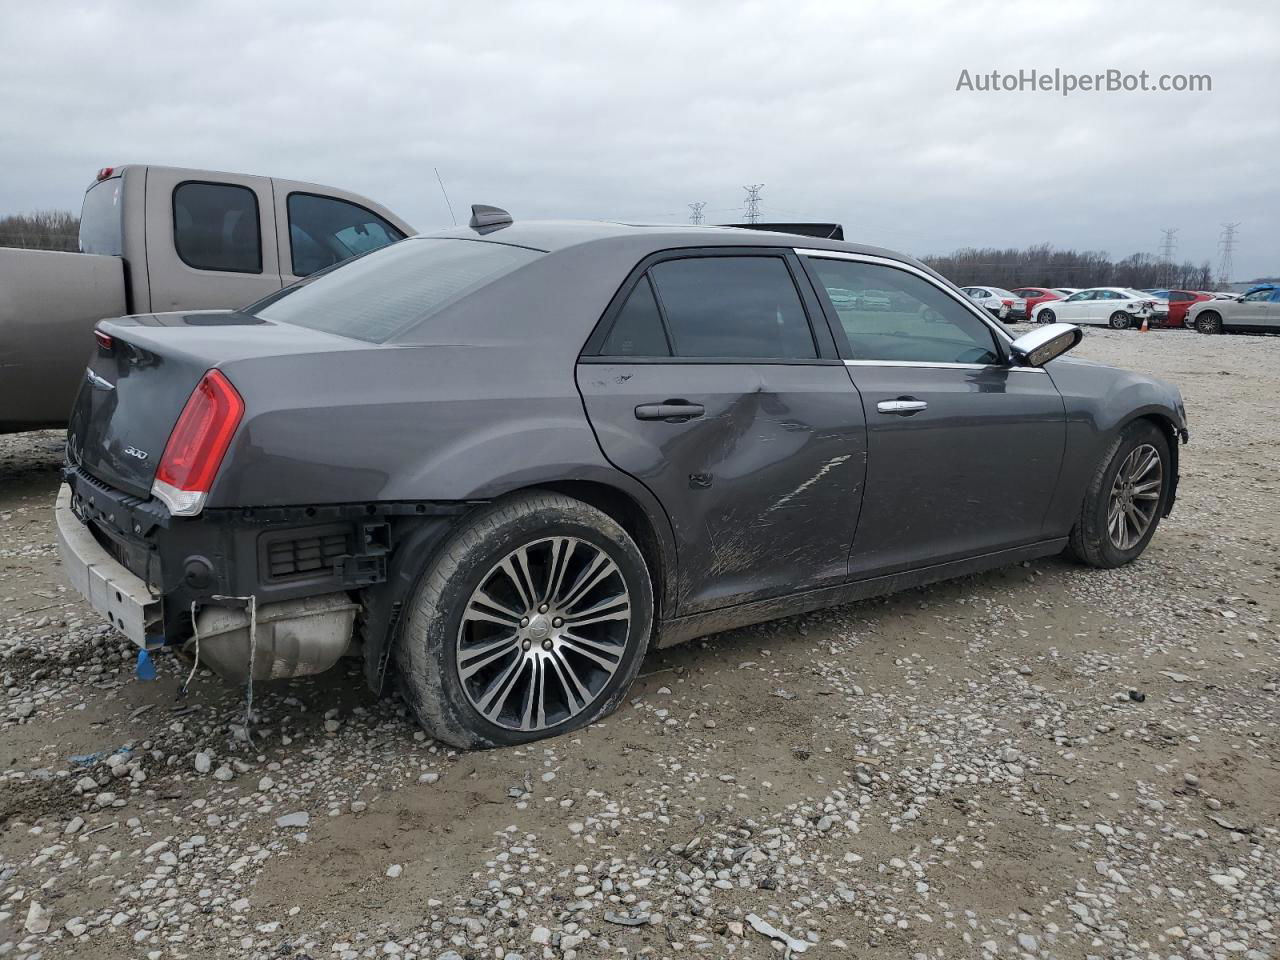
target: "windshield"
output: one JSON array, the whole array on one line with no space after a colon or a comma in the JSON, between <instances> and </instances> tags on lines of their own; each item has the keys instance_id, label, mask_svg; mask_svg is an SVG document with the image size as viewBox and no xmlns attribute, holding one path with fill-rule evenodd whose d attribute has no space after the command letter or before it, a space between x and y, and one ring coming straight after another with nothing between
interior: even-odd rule
<instances>
[{"instance_id":1,"label":"windshield","mask_svg":"<svg viewBox=\"0 0 1280 960\"><path fill-rule=\"evenodd\" d=\"M249 307L243 311L272 322L284 322L370 342L382 343L486 284L539 258L539 251L486 241L412 238L385 247L313 276Z\"/></svg>"}]
</instances>

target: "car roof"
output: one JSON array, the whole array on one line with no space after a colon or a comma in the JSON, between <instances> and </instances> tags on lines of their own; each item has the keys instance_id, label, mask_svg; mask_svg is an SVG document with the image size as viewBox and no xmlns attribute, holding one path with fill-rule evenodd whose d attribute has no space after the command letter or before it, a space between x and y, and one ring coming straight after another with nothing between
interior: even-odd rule
<instances>
[{"instance_id":1,"label":"car roof","mask_svg":"<svg viewBox=\"0 0 1280 960\"><path fill-rule=\"evenodd\" d=\"M601 243L620 243L654 252L675 248L690 248L724 246L767 247L818 249L885 257L928 269L912 257L877 246L771 231L742 229L733 227L627 223L611 221L533 220L516 220L510 224L483 228L457 227L421 233L419 237L482 240L520 246L548 253L554 253L586 244Z\"/></svg>"}]
</instances>

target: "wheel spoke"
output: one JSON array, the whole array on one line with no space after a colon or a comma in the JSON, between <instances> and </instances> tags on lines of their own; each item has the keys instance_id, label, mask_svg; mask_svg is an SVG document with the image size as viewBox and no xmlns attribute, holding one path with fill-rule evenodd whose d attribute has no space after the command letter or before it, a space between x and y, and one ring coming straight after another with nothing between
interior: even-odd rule
<instances>
[{"instance_id":1,"label":"wheel spoke","mask_svg":"<svg viewBox=\"0 0 1280 960\"><path fill-rule=\"evenodd\" d=\"M524 657L516 657L501 675L491 682L477 703L478 710L494 722L497 722L508 697L518 680L528 662Z\"/></svg>"},{"instance_id":2,"label":"wheel spoke","mask_svg":"<svg viewBox=\"0 0 1280 960\"><path fill-rule=\"evenodd\" d=\"M545 666L541 658L536 657L531 660L532 675L528 688L522 717L521 728L527 730L540 728L546 726L545 683Z\"/></svg>"},{"instance_id":3,"label":"wheel spoke","mask_svg":"<svg viewBox=\"0 0 1280 960\"><path fill-rule=\"evenodd\" d=\"M575 628L601 622L624 619L629 619L630 611L629 598L624 594L619 596L615 596L592 607L566 617L566 622Z\"/></svg>"},{"instance_id":4,"label":"wheel spoke","mask_svg":"<svg viewBox=\"0 0 1280 960\"><path fill-rule=\"evenodd\" d=\"M569 706L571 713L577 713L589 703L592 697L589 691L583 684L569 662L559 650L552 649L549 659L566 694L570 699Z\"/></svg>"},{"instance_id":5,"label":"wheel spoke","mask_svg":"<svg viewBox=\"0 0 1280 960\"><path fill-rule=\"evenodd\" d=\"M601 553L588 569L579 579L568 596L559 605L563 611L572 612L574 607L585 599L601 583L618 571L617 566L605 555Z\"/></svg>"},{"instance_id":6,"label":"wheel spoke","mask_svg":"<svg viewBox=\"0 0 1280 960\"><path fill-rule=\"evenodd\" d=\"M547 580L547 589L542 598L544 603L551 603L560 591L564 577L570 561L576 548L578 541L565 538L555 538L552 542L550 568Z\"/></svg>"},{"instance_id":7,"label":"wheel spoke","mask_svg":"<svg viewBox=\"0 0 1280 960\"><path fill-rule=\"evenodd\" d=\"M531 590L522 580L510 555L500 563L500 568L514 586L526 611L532 609L536 606Z\"/></svg>"},{"instance_id":8,"label":"wheel spoke","mask_svg":"<svg viewBox=\"0 0 1280 960\"><path fill-rule=\"evenodd\" d=\"M566 633L562 635L560 642L561 646L573 652L588 658L610 671L616 668L621 658L621 651L582 637Z\"/></svg>"},{"instance_id":9,"label":"wheel spoke","mask_svg":"<svg viewBox=\"0 0 1280 960\"><path fill-rule=\"evenodd\" d=\"M517 635L511 634L486 643L460 651L458 657L459 677L465 681L487 666L518 649Z\"/></svg>"},{"instance_id":10,"label":"wheel spoke","mask_svg":"<svg viewBox=\"0 0 1280 960\"><path fill-rule=\"evenodd\" d=\"M510 613L506 607L496 605L484 594L482 590L478 590L466 609L464 616L464 622L468 620L489 622L512 628L518 627L519 622L519 615Z\"/></svg>"}]
</instances>

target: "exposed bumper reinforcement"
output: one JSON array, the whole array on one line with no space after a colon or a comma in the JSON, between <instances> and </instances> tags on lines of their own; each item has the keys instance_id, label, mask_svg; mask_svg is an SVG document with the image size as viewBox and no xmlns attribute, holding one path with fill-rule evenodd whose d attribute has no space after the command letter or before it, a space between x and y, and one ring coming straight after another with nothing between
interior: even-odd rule
<instances>
[{"instance_id":1,"label":"exposed bumper reinforcement","mask_svg":"<svg viewBox=\"0 0 1280 960\"><path fill-rule=\"evenodd\" d=\"M72 510L70 486L64 485L60 488L55 507L60 555L66 577L95 610L139 647L152 648L162 644L162 600L152 595L145 582L123 566L103 548Z\"/></svg>"}]
</instances>

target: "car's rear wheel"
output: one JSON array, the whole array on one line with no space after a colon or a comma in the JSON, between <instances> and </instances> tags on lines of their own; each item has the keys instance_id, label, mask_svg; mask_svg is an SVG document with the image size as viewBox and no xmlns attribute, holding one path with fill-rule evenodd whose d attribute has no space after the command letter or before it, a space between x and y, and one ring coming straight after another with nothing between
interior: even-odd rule
<instances>
[{"instance_id":1,"label":"car's rear wheel","mask_svg":"<svg viewBox=\"0 0 1280 960\"><path fill-rule=\"evenodd\" d=\"M1220 334L1222 331L1222 323L1221 316L1217 313L1213 311L1205 311L1196 320L1196 329L1203 334Z\"/></svg>"},{"instance_id":2,"label":"car's rear wheel","mask_svg":"<svg viewBox=\"0 0 1280 960\"><path fill-rule=\"evenodd\" d=\"M1080 561L1096 567L1113 568L1131 562L1145 550L1163 516L1172 478L1169 442L1165 433L1150 420L1138 420L1125 429L1103 458L1085 494L1080 515L1070 537L1069 549Z\"/></svg>"},{"instance_id":3,"label":"car's rear wheel","mask_svg":"<svg viewBox=\"0 0 1280 960\"><path fill-rule=\"evenodd\" d=\"M1125 311L1117 311L1110 316L1109 325L1116 330L1127 330L1131 325L1131 318Z\"/></svg>"},{"instance_id":4,"label":"car's rear wheel","mask_svg":"<svg viewBox=\"0 0 1280 960\"><path fill-rule=\"evenodd\" d=\"M1056 322L1056 316L1053 310L1049 309L1045 309L1040 311L1037 317L1038 322L1042 324L1050 324Z\"/></svg>"},{"instance_id":5,"label":"car's rear wheel","mask_svg":"<svg viewBox=\"0 0 1280 960\"><path fill-rule=\"evenodd\" d=\"M488 747L524 743L583 727L616 709L634 680L647 647L653 616L652 586L644 558L631 537L608 515L580 501L551 492L533 492L491 505L467 519L425 571L410 607L397 651L405 697L422 725L432 736L459 747Z\"/></svg>"}]
</instances>

